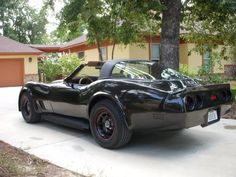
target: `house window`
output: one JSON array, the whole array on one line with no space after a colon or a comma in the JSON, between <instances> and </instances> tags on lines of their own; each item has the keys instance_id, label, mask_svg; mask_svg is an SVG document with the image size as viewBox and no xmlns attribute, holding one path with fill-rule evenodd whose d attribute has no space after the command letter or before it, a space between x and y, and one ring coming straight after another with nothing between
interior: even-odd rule
<instances>
[{"instance_id":1,"label":"house window","mask_svg":"<svg viewBox=\"0 0 236 177\"><path fill-rule=\"evenodd\" d=\"M151 60L159 60L160 59L160 55L159 50L160 45L156 43L151 43L150 47L151 45Z\"/></svg>"},{"instance_id":2,"label":"house window","mask_svg":"<svg viewBox=\"0 0 236 177\"><path fill-rule=\"evenodd\" d=\"M85 54L84 55L84 51L80 51L82 52L78 52L78 57L79 59L83 59Z\"/></svg>"},{"instance_id":3,"label":"house window","mask_svg":"<svg viewBox=\"0 0 236 177\"><path fill-rule=\"evenodd\" d=\"M210 71L211 67L210 69L210 52L211 51L208 50L204 51L203 56L203 65L206 71Z\"/></svg>"},{"instance_id":4,"label":"house window","mask_svg":"<svg viewBox=\"0 0 236 177\"><path fill-rule=\"evenodd\" d=\"M99 48L101 49L102 57L105 62L107 59L107 49L108 48L104 47Z\"/></svg>"}]
</instances>

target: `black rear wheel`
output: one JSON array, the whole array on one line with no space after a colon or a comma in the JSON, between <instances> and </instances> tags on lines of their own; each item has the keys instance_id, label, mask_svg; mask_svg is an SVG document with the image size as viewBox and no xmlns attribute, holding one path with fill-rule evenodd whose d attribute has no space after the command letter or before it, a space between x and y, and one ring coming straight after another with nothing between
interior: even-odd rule
<instances>
[{"instance_id":1,"label":"black rear wheel","mask_svg":"<svg viewBox=\"0 0 236 177\"><path fill-rule=\"evenodd\" d=\"M132 131L128 129L125 123L124 118L124 117L121 111L115 103L111 101L106 99L99 102L93 107L90 116L90 126L92 134L98 144L99 144L103 147L111 149L118 148L122 146L123 146L129 142L132 136Z\"/></svg>"},{"instance_id":2,"label":"black rear wheel","mask_svg":"<svg viewBox=\"0 0 236 177\"><path fill-rule=\"evenodd\" d=\"M29 94L27 93L23 93L20 100L20 109L22 113L22 115L24 119L27 123L36 123L40 121L41 119L41 118L40 114L36 113L36 112L33 106L33 100Z\"/></svg>"}]
</instances>

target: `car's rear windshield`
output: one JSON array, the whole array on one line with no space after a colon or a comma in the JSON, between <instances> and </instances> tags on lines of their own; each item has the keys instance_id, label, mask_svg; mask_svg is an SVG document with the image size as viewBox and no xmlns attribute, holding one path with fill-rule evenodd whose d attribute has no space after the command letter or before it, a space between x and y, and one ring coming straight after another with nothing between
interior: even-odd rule
<instances>
[{"instance_id":1,"label":"car's rear windshield","mask_svg":"<svg viewBox=\"0 0 236 177\"><path fill-rule=\"evenodd\" d=\"M118 63L114 66L114 67L112 71L111 77L116 78L122 78L141 79L155 80L158 79L189 79L189 77L182 74L174 70L169 68L164 70L159 66L158 62L142 61L123 61Z\"/></svg>"}]
</instances>

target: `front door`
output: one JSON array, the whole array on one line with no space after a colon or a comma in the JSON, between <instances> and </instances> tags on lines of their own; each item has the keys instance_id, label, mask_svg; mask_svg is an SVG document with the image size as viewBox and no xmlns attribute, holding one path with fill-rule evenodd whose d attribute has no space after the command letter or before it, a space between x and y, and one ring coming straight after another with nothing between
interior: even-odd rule
<instances>
[{"instance_id":1,"label":"front door","mask_svg":"<svg viewBox=\"0 0 236 177\"><path fill-rule=\"evenodd\" d=\"M70 86L63 84L64 85L63 87L56 85L51 87L51 91L50 98L51 103L54 113L63 115L77 117L81 118L85 118L87 117L86 104L81 103L81 99L80 101L81 95L81 90L85 89L82 87L84 86L77 87L79 86L72 85Z\"/></svg>"}]
</instances>

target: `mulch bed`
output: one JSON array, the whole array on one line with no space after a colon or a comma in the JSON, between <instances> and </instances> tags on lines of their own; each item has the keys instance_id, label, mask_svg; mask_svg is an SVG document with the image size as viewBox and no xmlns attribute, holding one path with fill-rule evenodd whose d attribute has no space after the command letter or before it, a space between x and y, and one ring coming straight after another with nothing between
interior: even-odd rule
<instances>
[{"instance_id":1,"label":"mulch bed","mask_svg":"<svg viewBox=\"0 0 236 177\"><path fill-rule=\"evenodd\" d=\"M82 177L82 175L77 174L68 170L62 168L40 159L21 150L11 146L1 141L0 142L0 177Z\"/></svg>"},{"instance_id":2,"label":"mulch bed","mask_svg":"<svg viewBox=\"0 0 236 177\"><path fill-rule=\"evenodd\" d=\"M223 116L223 118L228 119L236 119L236 103L234 102L230 111L230 112Z\"/></svg>"}]
</instances>

